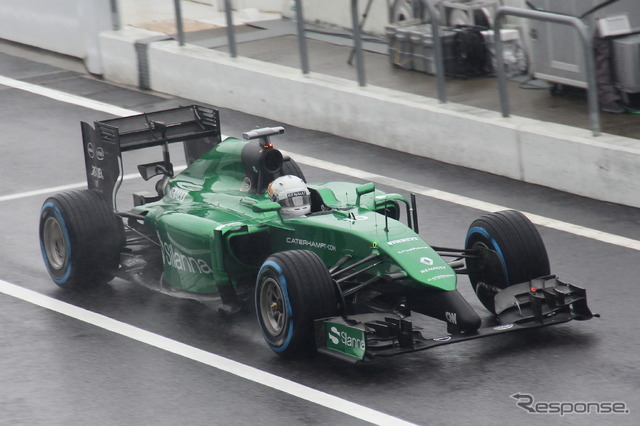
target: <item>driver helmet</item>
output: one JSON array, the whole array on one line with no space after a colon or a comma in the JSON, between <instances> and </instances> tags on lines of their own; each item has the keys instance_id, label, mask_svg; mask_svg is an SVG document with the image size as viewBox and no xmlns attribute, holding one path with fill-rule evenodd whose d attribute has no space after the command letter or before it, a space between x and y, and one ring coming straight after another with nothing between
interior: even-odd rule
<instances>
[{"instance_id":1,"label":"driver helmet","mask_svg":"<svg viewBox=\"0 0 640 426\"><path fill-rule=\"evenodd\" d=\"M277 202L282 206L280 211L282 215L290 217L302 216L309 213L311 209L310 200L310 192L303 180L297 176L289 175L284 175L271 182L268 187L268 196L270 200Z\"/></svg>"}]
</instances>

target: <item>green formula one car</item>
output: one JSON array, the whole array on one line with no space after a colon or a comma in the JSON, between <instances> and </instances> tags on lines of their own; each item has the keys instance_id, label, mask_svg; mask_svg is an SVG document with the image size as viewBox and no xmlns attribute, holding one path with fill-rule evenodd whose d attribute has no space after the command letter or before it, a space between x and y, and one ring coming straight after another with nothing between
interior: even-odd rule
<instances>
[{"instance_id":1,"label":"green formula one car","mask_svg":"<svg viewBox=\"0 0 640 426\"><path fill-rule=\"evenodd\" d=\"M284 358L317 351L354 363L517 330L592 318L583 289L550 275L547 253L538 231L523 214L511 210L483 215L469 226L464 249L433 247L420 238L414 197L380 192L373 185L342 182L308 183L296 162L272 146L270 137L284 132L281 127L257 129L243 134L243 139L221 137L218 111L195 105L82 125L88 189L54 195L44 202L40 217L40 241L44 262L53 281L61 287L77 287L120 278L175 295L199 300L231 316L248 304L255 303L258 322L269 347ZM122 152L150 147L162 147L163 160L137 166L145 181L158 176L154 193L133 193L134 207L128 211L116 211L116 194L122 179ZM497 317L492 326L482 327L480 317L456 289L458 276L466 273L481 303ZM414 312L446 322L447 331L436 337L425 337L409 318ZM183 142L188 167L176 175L169 157L169 143Z\"/></svg>"}]
</instances>

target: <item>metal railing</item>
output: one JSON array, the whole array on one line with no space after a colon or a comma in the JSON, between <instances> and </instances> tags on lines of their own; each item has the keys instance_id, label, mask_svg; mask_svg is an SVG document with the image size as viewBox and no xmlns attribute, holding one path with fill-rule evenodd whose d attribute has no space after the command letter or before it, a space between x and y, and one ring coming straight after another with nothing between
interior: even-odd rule
<instances>
[{"instance_id":1,"label":"metal railing","mask_svg":"<svg viewBox=\"0 0 640 426\"><path fill-rule=\"evenodd\" d=\"M225 12L226 19L227 23L226 28L229 45L230 56L233 58L237 57L237 52L235 36L235 31L233 23L232 13L232 9L231 0L224 0ZM178 3L181 0L174 0Z\"/></svg>"},{"instance_id":2,"label":"metal railing","mask_svg":"<svg viewBox=\"0 0 640 426\"><path fill-rule=\"evenodd\" d=\"M112 29L116 31L121 29L121 24L119 11L118 4L118 0L110 0L111 15L112 23Z\"/></svg>"},{"instance_id":3,"label":"metal railing","mask_svg":"<svg viewBox=\"0 0 640 426\"><path fill-rule=\"evenodd\" d=\"M357 78L360 86L365 86L366 82L364 60L361 32L363 27L358 9L358 0L351 0L351 11L354 45L353 50L356 61ZM438 98L441 103L446 103L445 72L444 73L443 51L440 34L440 25L432 25L432 29L434 49L435 71L437 82ZM434 17L438 16L434 5L429 2L424 2L429 11L430 16ZM301 3L301 0L296 0L296 4ZM372 1L370 1L367 6L368 10ZM369 12L366 10L365 15Z\"/></svg>"},{"instance_id":4,"label":"metal railing","mask_svg":"<svg viewBox=\"0 0 640 426\"><path fill-rule=\"evenodd\" d=\"M297 24L298 42L300 54L301 68L303 74L309 74L309 68L308 51L306 41L304 22L303 8L301 0L295 0L296 6L296 16Z\"/></svg>"},{"instance_id":5,"label":"metal railing","mask_svg":"<svg viewBox=\"0 0 640 426\"><path fill-rule=\"evenodd\" d=\"M177 30L178 42L180 46L184 46L185 42L183 23L180 0L174 0L174 4L176 19L176 26Z\"/></svg>"},{"instance_id":6,"label":"metal railing","mask_svg":"<svg viewBox=\"0 0 640 426\"><path fill-rule=\"evenodd\" d=\"M595 77L595 71L592 42L586 26L579 18L551 13L503 6L498 9L494 27L496 55L496 65L499 84L500 97L502 113L503 117L509 117L510 113L510 108L506 85L506 74L503 65L503 49L501 37L499 37L502 24L506 16L513 16L522 18L539 20L571 26L575 28L581 40L584 52L584 63L587 82L587 88L589 112L589 117L594 137L601 134L599 110L598 111L597 89Z\"/></svg>"},{"instance_id":7,"label":"metal railing","mask_svg":"<svg viewBox=\"0 0 640 426\"><path fill-rule=\"evenodd\" d=\"M366 86L366 80L362 39L362 25L358 9L358 0L351 0L351 13L354 43L353 50L356 61L357 80L360 86ZM441 103L446 103L445 77L443 59L443 52L439 25L432 25L432 31L434 42L434 49L435 71L437 80L438 98ZM295 0L296 23L301 67L302 74L309 74L308 48L306 42L303 8L303 0ZM230 56L237 57L237 49L231 9L232 10L231 0L224 0L227 29L227 34ZM185 43L180 0L174 0L178 43L182 47ZM434 5L429 2L424 2L429 11L431 17L438 16Z\"/></svg>"},{"instance_id":8,"label":"metal railing","mask_svg":"<svg viewBox=\"0 0 640 426\"><path fill-rule=\"evenodd\" d=\"M497 9L494 27L494 33L499 35L506 16L511 16L539 20L571 26L576 29L583 46L587 83L589 118L594 136L601 135L600 120L596 88L592 41L588 34L587 26L578 18L546 12L502 6ZM351 0L351 13L353 28L354 49L353 54L356 59L356 68L358 84L362 86L366 86L366 81L362 40L362 23L359 19L358 0ZM435 68L437 83L438 98L441 103L447 103L442 40L440 30L440 25L432 25ZM503 117L510 117L510 108L506 85L506 75L503 65L503 43L500 36L495 36L496 67L500 96L501 110ZM308 49L306 44L305 29L302 0L295 0L296 23L302 74L309 73ZM231 57L237 57L237 50L232 16L231 0L224 0L229 50ZM180 0L174 0L178 43L182 46L185 42ZM117 17L117 0L111 0L114 17L114 29L118 29L121 25ZM438 15L435 5L430 2L426 1L422 4L427 7L431 17L435 20Z\"/></svg>"},{"instance_id":9,"label":"metal railing","mask_svg":"<svg viewBox=\"0 0 640 426\"><path fill-rule=\"evenodd\" d=\"M354 49L356 61L357 79L360 86L366 86L366 81L361 32L363 28L359 17L358 0L351 0L351 13L353 28ZM308 50L306 42L302 0L295 0L296 23L302 74L309 74ZM434 46L434 52L438 92L438 97L441 103L446 102L443 57L439 26L434 24L433 28ZM224 0L228 43L231 57L237 57L237 50L233 22L231 0ZM174 0L178 44L182 47L185 43L183 23L181 9L181 0ZM425 2L431 16L437 16L434 5L429 2ZM112 9L117 8L113 5Z\"/></svg>"},{"instance_id":10,"label":"metal railing","mask_svg":"<svg viewBox=\"0 0 640 426\"><path fill-rule=\"evenodd\" d=\"M366 86L364 63L364 56L362 51L361 28L359 20L358 4L358 0L351 0L351 13L353 30L353 34L355 54L358 82L361 87Z\"/></svg>"},{"instance_id":11,"label":"metal railing","mask_svg":"<svg viewBox=\"0 0 640 426\"><path fill-rule=\"evenodd\" d=\"M423 2L427 7L432 20L432 30L434 49L435 71L437 82L436 80L439 103L446 103L447 101L445 82L445 72L443 54L443 50L440 32L440 24L434 22L437 16L439 16L436 11L435 5L428 1Z\"/></svg>"}]
</instances>

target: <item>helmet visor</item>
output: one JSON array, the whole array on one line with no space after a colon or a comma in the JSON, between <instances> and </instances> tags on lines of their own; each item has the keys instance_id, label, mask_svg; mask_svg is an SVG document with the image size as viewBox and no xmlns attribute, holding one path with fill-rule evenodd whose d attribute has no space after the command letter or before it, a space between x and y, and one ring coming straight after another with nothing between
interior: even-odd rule
<instances>
[{"instance_id":1,"label":"helmet visor","mask_svg":"<svg viewBox=\"0 0 640 426\"><path fill-rule=\"evenodd\" d=\"M309 194L303 191L295 192L286 194L287 196L279 201L282 207L301 207L310 204L310 198Z\"/></svg>"}]
</instances>

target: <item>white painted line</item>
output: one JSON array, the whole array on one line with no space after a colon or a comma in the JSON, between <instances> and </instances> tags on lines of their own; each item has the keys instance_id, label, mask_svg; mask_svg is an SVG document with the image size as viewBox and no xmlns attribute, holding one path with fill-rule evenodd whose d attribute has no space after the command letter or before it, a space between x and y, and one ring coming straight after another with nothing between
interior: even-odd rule
<instances>
[{"instance_id":1,"label":"white painted line","mask_svg":"<svg viewBox=\"0 0 640 426\"><path fill-rule=\"evenodd\" d=\"M82 188L87 186L86 182L70 184L37 190L28 191L20 193L4 195L5 196L0 196L0 202L9 201L30 197L46 195L52 193L54 193Z\"/></svg>"},{"instance_id":2,"label":"white painted line","mask_svg":"<svg viewBox=\"0 0 640 426\"><path fill-rule=\"evenodd\" d=\"M493 212L510 208L427 187L372 173L302 155L288 152L299 163L383 184L432 198L487 212ZM0 84L42 95L53 99L104 112L118 116L139 114L140 112L122 108L24 82L0 76ZM523 212L535 224L614 245L640 251L640 241L537 215L531 213ZM23 198L23 194L15 194L8 196L0 197L1 201ZM24 194L42 195L33 191ZM45 193L55 191L41 190Z\"/></svg>"},{"instance_id":3,"label":"white painted line","mask_svg":"<svg viewBox=\"0 0 640 426\"><path fill-rule=\"evenodd\" d=\"M25 192L0 196L0 202L9 201L36 196L40 196L87 187L87 183L86 182L81 182L37 190L27 191ZM140 173L133 173L122 176L124 181L141 178ZM184 170L187 166L175 166L173 171L178 172Z\"/></svg>"},{"instance_id":4,"label":"white painted line","mask_svg":"<svg viewBox=\"0 0 640 426\"><path fill-rule=\"evenodd\" d=\"M139 112L93 100L70 94L52 89L13 79L2 76L0 76L0 85L6 86L25 91L59 101L80 106L90 109L103 112L117 116L125 116L139 114Z\"/></svg>"},{"instance_id":5,"label":"white painted line","mask_svg":"<svg viewBox=\"0 0 640 426\"><path fill-rule=\"evenodd\" d=\"M113 319L52 298L39 293L5 281L0 279L0 292L13 297L101 328L154 347L206 365L270 388L278 390L293 396L364 421L375 424L394 425L413 425L406 421L312 388L300 384L227 358L220 356Z\"/></svg>"}]
</instances>

